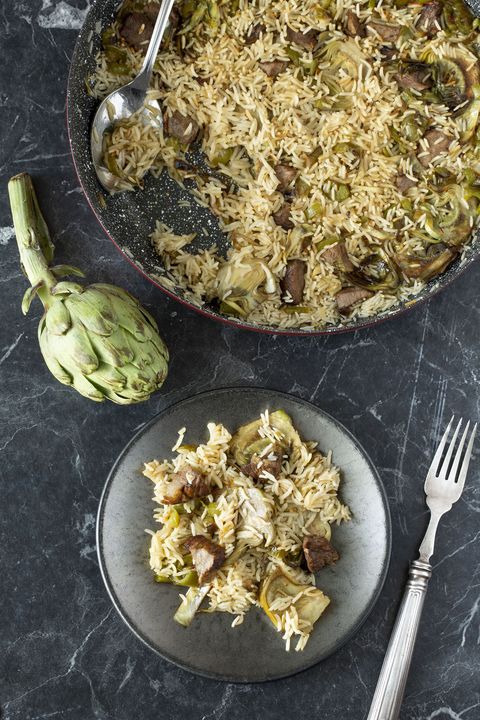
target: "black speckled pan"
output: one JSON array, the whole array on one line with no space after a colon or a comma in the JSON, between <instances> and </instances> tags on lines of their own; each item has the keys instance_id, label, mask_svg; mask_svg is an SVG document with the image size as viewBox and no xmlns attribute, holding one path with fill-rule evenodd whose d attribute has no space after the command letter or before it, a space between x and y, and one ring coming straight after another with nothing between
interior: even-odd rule
<instances>
[{"instance_id":1,"label":"black speckled pan","mask_svg":"<svg viewBox=\"0 0 480 720\"><path fill-rule=\"evenodd\" d=\"M191 197L164 173L158 180L147 176L144 190L107 197L97 180L90 156L90 128L97 103L86 93L85 78L94 71L94 58L101 41L96 27L103 28L111 22L119 5L118 0L94 0L78 39L72 61L67 94L68 126L72 155L80 182L94 213L105 231L117 247L139 271L167 294L194 309L214 319L239 327L264 332L294 335L331 334L367 327L397 316L418 303L431 297L453 281L478 256L480 249L480 238L478 234L462 256L439 278L428 284L414 302L400 303L382 315L371 318L346 321L341 325L321 329L317 331L296 329L283 330L240 321L223 316L213 307L206 305L200 309L186 300L181 288L171 289L162 284L162 269L159 259L150 246L148 239L157 219L162 220L180 234L197 232L206 248L215 242L221 246L224 242L215 217L206 209L192 203L192 208L178 208L177 201ZM471 5L480 17L480 0ZM209 236L202 233L204 227Z\"/></svg>"},{"instance_id":2,"label":"black speckled pan","mask_svg":"<svg viewBox=\"0 0 480 720\"><path fill-rule=\"evenodd\" d=\"M150 421L127 445L112 469L101 498L97 522L97 546L101 570L110 596L117 610L130 629L154 651L190 671L218 679L236 682L260 682L288 676L311 666L337 650L356 633L372 609L383 586L390 558L391 524L385 491L377 472L364 450L340 423L311 404L284 393L246 387L221 389L197 395L166 409ZM271 411L282 408L289 414L303 438L318 441L321 452L333 451L333 460L342 471L340 497L352 510L352 521L333 528L332 541L339 551L340 559L335 566L323 569L317 576L317 584L331 599L331 604L319 620L303 652L285 651L283 641L263 612L255 607L248 612L242 625L231 629L232 616L225 613L199 614L188 629L175 624L173 616L179 603L179 588L155 582L148 566L148 538L144 528L153 529L153 484L140 474L144 461L171 457L179 428L187 426L186 443L196 443L206 441L206 424L211 421L221 422L232 431L240 425L257 417L267 408Z\"/></svg>"}]
</instances>

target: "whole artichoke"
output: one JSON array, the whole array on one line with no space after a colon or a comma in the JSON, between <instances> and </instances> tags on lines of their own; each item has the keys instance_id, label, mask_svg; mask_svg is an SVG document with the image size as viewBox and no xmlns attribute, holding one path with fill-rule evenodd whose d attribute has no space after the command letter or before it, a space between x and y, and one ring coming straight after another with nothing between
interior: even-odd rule
<instances>
[{"instance_id":1,"label":"whole artichoke","mask_svg":"<svg viewBox=\"0 0 480 720\"><path fill-rule=\"evenodd\" d=\"M100 402L106 399L122 404L130 404L145 400L163 384L168 370L168 351L158 332L156 322L134 297L121 288L107 284L95 284L85 287L75 282L68 282L57 279L66 275L84 275L78 270L68 266L48 267L53 255L53 246L44 220L39 208L30 176L22 173L9 181L9 193L17 240L23 268L32 286L25 294L22 308L25 314L36 294L44 304L45 312L39 323L38 334L41 352L50 371L63 384L70 385L87 398Z\"/></svg>"}]
</instances>

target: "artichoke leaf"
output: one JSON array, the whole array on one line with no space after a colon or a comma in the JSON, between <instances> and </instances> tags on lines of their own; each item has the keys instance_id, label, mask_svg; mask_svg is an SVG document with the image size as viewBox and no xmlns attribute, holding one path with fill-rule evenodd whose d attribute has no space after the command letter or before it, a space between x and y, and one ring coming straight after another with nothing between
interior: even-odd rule
<instances>
[{"instance_id":1,"label":"artichoke leaf","mask_svg":"<svg viewBox=\"0 0 480 720\"><path fill-rule=\"evenodd\" d=\"M70 265L60 265L49 268L50 270L57 279L67 276L73 275L79 277L84 278L85 276L84 272L78 268Z\"/></svg>"},{"instance_id":2,"label":"artichoke leaf","mask_svg":"<svg viewBox=\"0 0 480 720\"><path fill-rule=\"evenodd\" d=\"M84 288L81 284L65 281L60 281L51 289L51 294L55 296L60 295L68 295L72 294L83 293Z\"/></svg>"},{"instance_id":3,"label":"artichoke leaf","mask_svg":"<svg viewBox=\"0 0 480 720\"><path fill-rule=\"evenodd\" d=\"M138 309L128 308L122 315L119 324L125 330L139 342L142 343L149 341L154 333L150 323L146 321L142 313L139 312Z\"/></svg>"},{"instance_id":4,"label":"artichoke leaf","mask_svg":"<svg viewBox=\"0 0 480 720\"><path fill-rule=\"evenodd\" d=\"M96 402L103 402L108 395L102 390L97 387L92 383L89 380L86 376L81 373L74 373L72 383L75 390L85 397Z\"/></svg>"},{"instance_id":5,"label":"artichoke leaf","mask_svg":"<svg viewBox=\"0 0 480 720\"><path fill-rule=\"evenodd\" d=\"M140 304L136 298L127 291L117 286L112 285L105 283L96 283L89 286L91 290L92 289L97 290L105 295L109 298L113 295L128 303L134 307L138 308Z\"/></svg>"},{"instance_id":6,"label":"artichoke leaf","mask_svg":"<svg viewBox=\"0 0 480 720\"><path fill-rule=\"evenodd\" d=\"M63 335L72 327L72 319L69 311L63 300L57 299L52 304L47 311L45 320L46 322L46 328L48 332L54 335Z\"/></svg>"},{"instance_id":7,"label":"artichoke leaf","mask_svg":"<svg viewBox=\"0 0 480 720\"><path fill-rule=\"evenodd\" d=\"M45 282L41 281L34 286L29 288L28 288L24 294L21 306L22 312L25 316L27 314L30 308L32 302L37 295L39 290L43 287Z\"/></svg>"},{"instance_id":8,"label":"artichoke leaf","mask_svg":"<svg viewBox=\"0 0 480 720\"><path fill-rule=\"evenodd\" d=\"M105 362L110 364L118 368L122 367L133 361L135 353L131 348L128 339L127 333L120 327L108 337L97 335L91 335L91 342L99 358Z\"/></svg>"},{"instance_id":9,"label":"artichoke leaf","mask_svg":"<svg viewBox=\"0 0 480 720\"><path fill-rule=\"evenodd\" d=\"M39 324L38 333L38 339L41 352L47 366L54 377L60 382L65 385L73 385L73 377L48 350L45 329L45 321L43 317Z\"/></svg>"},{"instance_id":10,"label":"artichoke leaf","mask_svg":"<svg viewBox=\"0 0 480 720\"><path fill-rule=\"evenodd\" d=\"M151 325L155 330L156 331L158 331L158 325L155 319L152 315L150 315L152 314L139 304L137 304L138 309L139 311L142 315L145 321Z\"/></svg>"},{"instance_id":11,"label":"artichoke leaf","mask_svg":"<svg viewBox=\"0 0 480 720\"><path fill-rule=\"evenodd\" d=\"M82 323L91 333L103 336L110 336L119 325L118 315L124 315L115 311L113 304L107 296L88 287L82 294L70 296L68 300L68 306L78 321Z\"/></svg>"},{"instance_id":12,"label":"artichoke leaf","mask_svg":"<svg viewBox=\"0 0 480 720\"><path fill-rule=\"evenodd\" d=\"M126 377L114 367L105 363L101 362L98 368L88 376L89 381L101 387L105 387L115 392L121 392L126 386Z\"/></svg>"},{"instance_id":13,"label":"artichoke leaf","mask_svg":"<svg viewBox=\"0 0 480 720\"><path fill-rule=\"evenodd\" d=\"M57 335L53 334L48 331L48 324L46 329L47 345L47 351L61 361L69 372L75 374L80 371L87 376L99 367L99 360L90 341L89 335L85 328L75 323L64 335Z\"/></svg>"}]
</instances>

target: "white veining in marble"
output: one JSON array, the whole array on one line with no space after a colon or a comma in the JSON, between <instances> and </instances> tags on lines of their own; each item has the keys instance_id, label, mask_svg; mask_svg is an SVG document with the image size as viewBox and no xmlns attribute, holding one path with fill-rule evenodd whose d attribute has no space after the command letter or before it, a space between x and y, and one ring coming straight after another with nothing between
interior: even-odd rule
<instances>
[{"instance_id":1,"label":"white veining in marble","mask_svg":"<svg viewBox=\"0 0 480 720\"><path fill-rule=\"evenodd\" d=\"M85 7L80 9L65 1L55 2L52 0L42 0L42 7L37 19L39 26L43 28L58 29L79 30L84 22L87 13L90 7L89 1Z\"/></svg>"},{"instance_id":2,"label":"white veining in marble","mask_svg":"<svg viewBox=\"0 0 480 720\"><path fill-rule=\"evenodd\" d=\"M0 245L7 245L14 235L14 232L13 227L6 226L8 227L0 227Z\"/></svg>"}]
</instances>

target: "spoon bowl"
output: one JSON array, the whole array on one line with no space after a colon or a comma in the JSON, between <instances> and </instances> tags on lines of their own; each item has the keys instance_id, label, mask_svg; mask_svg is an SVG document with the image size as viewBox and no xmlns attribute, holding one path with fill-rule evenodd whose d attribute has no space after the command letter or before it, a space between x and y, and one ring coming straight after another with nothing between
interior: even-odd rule
<instances>
[{"instance_id":1,"label":"spoon bowl","mask_svg":"<svg viewBox=\"0 0 480 720\"><path fill-rule=\"evenodd\" d=\"M151 80L154 64L168 21L174 0L163 0L152 34L142 67L136 78L125 85L109 94L101 103L94 117L90 137L90 146L93 163L99 182L110 194L130 188L130 184L120 177L112 173L105 165L103 158L104 154L103 150L105 133L111 131L114 125L119 122L128 120L133 114L138 113L142 122L161 131L163 124L162 112L160 106L156 100L147 100L147 95Z\"/></svg>"}]
</instances>

